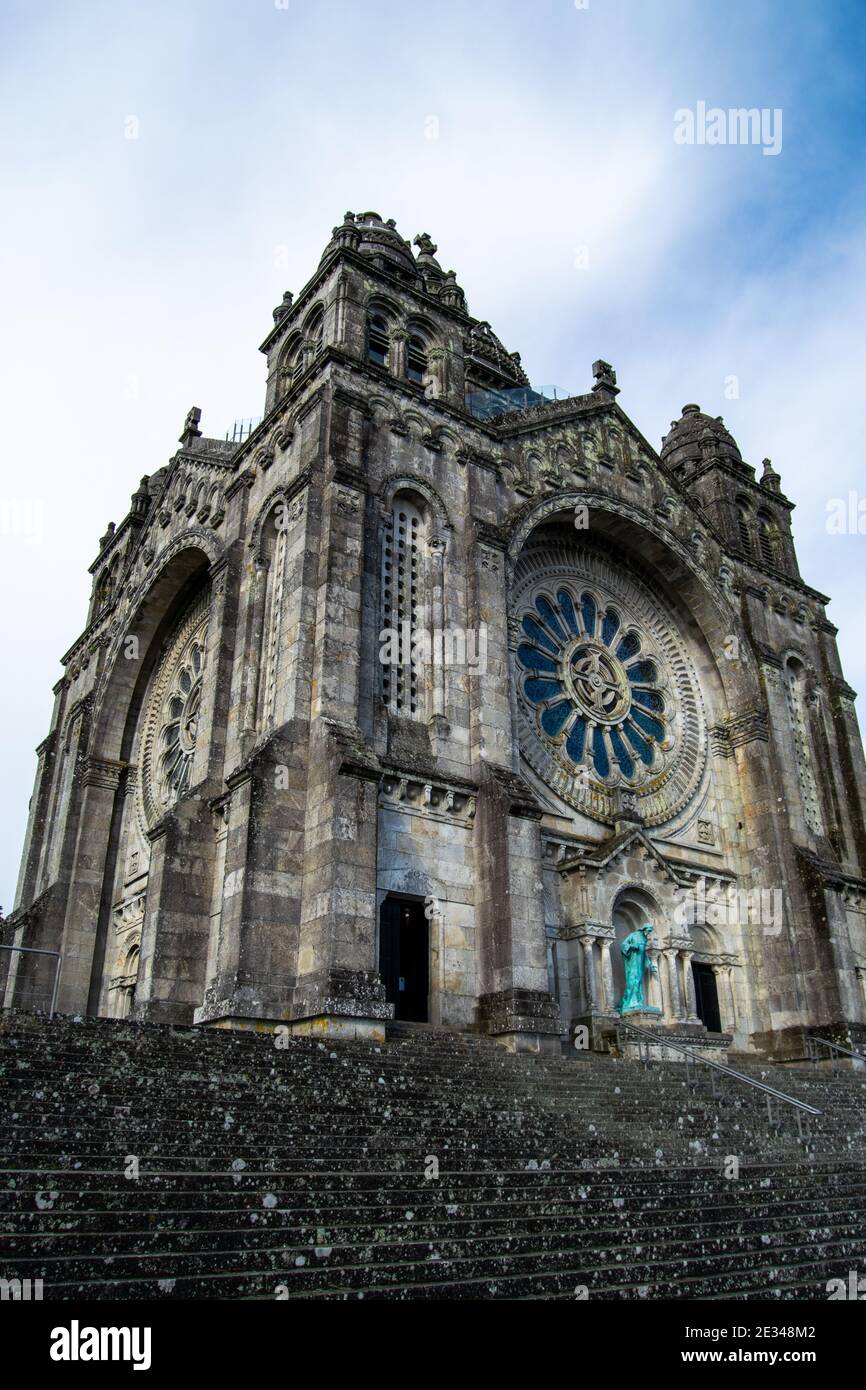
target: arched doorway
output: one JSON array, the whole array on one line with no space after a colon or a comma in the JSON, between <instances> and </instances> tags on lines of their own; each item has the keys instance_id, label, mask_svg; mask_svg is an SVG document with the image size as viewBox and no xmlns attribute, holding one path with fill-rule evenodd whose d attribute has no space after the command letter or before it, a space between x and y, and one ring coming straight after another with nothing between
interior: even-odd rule
<instances>
[{"instance_id":1,"label":"arched doorway","mask_svg":"<svg viewBox=\"0 0 866 1390\"><path fill-rule=\"evenodd\" d=\"M718 1033L722 1032L715 972L710 964L693 961L692 966L697 1015L708 1031Z\"/></svg>"},{"instance_id":2,"label":"arched doorway","mask_svg":"<svg viewBox=\"0 0 866 1390\"><path fill-rule=\"evenodd\" d=\"M385 986L387 1000L395 1006L395 1020L422 1022L429 1021L430 955L429 924L422 899L389 895L382 903L380 911L379 942L379 972Z\"/></svg>"},{"instance_id":3,"label":"arched doorway","mask_svg":"<svg viewBox=\"0 0 866 1390\"><path fill-rule=\"evenodd\" d=\"M709 1032L720 1033L722 1029L716 975L713 965L707 961L692 959L691 965L695 996L695 1012ZM718 948L714 935L706 925L697 924L692 929L691 935L695 949L700 953L715 953Z\"/></svg>"}]
</instances>

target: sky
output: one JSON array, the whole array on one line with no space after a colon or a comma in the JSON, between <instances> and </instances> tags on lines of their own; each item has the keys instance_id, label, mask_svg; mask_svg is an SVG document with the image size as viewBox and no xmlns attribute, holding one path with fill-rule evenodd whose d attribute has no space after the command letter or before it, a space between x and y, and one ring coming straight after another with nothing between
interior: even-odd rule
<instances>
[{"instance_id":1,"label":"sky","mask_svg":"<svg viewBox=\"0 0 866 1390\"><path fill-rule=\"evenodd\" d=\"M0 18L0 300L5 327L0 344L4 437L0 483L0 572L6 677L0 685L3 791L0 812L0 905L11 910L38 744L47 732L61 657L84 626L98 539L109 520L121 521L140 478L169 461L189 406L201 406L204 433L222 437L235 419L262 414L265 360L257 351L284 290L300 291L344 211L376 210L408 237L427 230L466 292L471 313L489 322L535 382L585 392L596 357L615 365L623 408L655 447L687 401L723 417L752 465L769 455L796 507L794 528L803 579L830 596L847 680L866 697L866 647L862 642L866 535L828 533L828 506L863 491L866 181L861 73L866 59L866 3L854 0L498 0L383 3L379 0L87 0L5 0ZM697 112L704 107L766 109L780 144L678 142L679 111Z\"/></svg>"}]
</instances>

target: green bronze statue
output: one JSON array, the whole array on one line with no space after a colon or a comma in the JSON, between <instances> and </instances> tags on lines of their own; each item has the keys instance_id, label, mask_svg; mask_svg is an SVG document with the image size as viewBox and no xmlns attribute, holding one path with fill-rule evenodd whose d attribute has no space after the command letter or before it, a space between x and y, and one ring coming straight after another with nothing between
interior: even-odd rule
<instances>
[{"instance_id":1,"label":"green bronze statue","mask_svg":"<svg viewBox=\"0 0 866 1390\"><path fill-rule=\"evenodd\" d=\"M622 998L616 1008L620 1014L635 1011L661 1013L661 1010L647 1003L644 990L644 977L647 969L653 974L657 974L657 968L654 962L647 958L647 949L653 928L650 923L645 923L642 927L626 936L621 944L625 976L625 988Z\"/></svg>"}]
</instances>

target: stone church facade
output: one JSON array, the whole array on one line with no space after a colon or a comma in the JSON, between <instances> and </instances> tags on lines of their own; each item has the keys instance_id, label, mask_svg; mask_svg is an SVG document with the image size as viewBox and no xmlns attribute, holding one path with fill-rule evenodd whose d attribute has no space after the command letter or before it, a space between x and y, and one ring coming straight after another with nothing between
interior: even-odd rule
<instances>
[{"instance_id":1,"label":"stone church facade","mask_svg":"<svg viewBox=\"0 0 866 1390\"><path fill-rule=\"evenodd\" d=\"M646 920L654 924L650 1000L672 1034L772 1056L795 1055L804 1029L866 1037L866 776L857 722L822 595L800 579L790 526L791 507L768 460L759 479L722 423L688 404L656 452L619 407L614 370L599 360L586 394L557 399L532 390L517 355L468 310L463 290L425 233L410 246L389 220L346 213L303 292L285 296L263 345L268 380L263 420L241 443L206 437L193 409L171 463L141 481L125 518L101 537L86 627L65 656L49 734L40 747L17 900L6 941L61 952L60 1010L223 1027L275 1027L379 1037L391 1016L486 1033L512 1048L549 1049L583 1023L592 1046L604 1046L623 984L618 941ZM18 953L5 968L5 1005L28 1007L38 958Z\"/></svg>"}]
</instances>

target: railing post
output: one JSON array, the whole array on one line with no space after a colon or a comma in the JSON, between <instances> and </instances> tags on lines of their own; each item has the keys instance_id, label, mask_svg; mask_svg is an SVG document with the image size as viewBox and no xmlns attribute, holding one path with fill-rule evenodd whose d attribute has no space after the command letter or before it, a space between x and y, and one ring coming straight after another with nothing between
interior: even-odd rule
<instances>
[{"instance_id":1,"label":"railing post","mask_svg":"<svg viewBox=\"0 0 866 1390\"><path fill-rule=\"evenodd\" d=\"M62 962L62 955L58 954L55 970L55 975L49 1014L49 1019L53 1019L56 1008Z\"/></svg>"}]
</instances>

